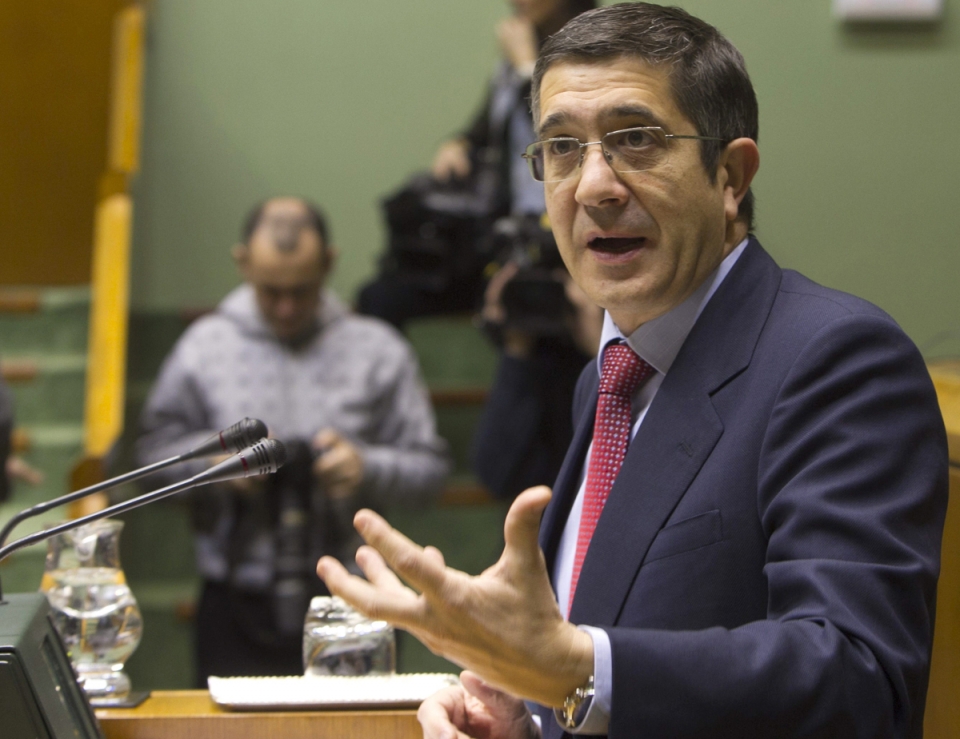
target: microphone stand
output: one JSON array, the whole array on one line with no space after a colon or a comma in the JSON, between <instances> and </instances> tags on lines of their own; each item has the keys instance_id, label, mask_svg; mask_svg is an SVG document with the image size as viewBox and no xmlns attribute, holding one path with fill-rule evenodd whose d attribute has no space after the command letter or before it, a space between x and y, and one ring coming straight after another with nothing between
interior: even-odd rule
<instances>
[{"instance_id":1,"label":"microphone stand","mask_svg":"<svg viewBox=\"0 0 960 739\"><path fill-rule=\"evenodd\" d=\"M16 514L0 529L0 548L4 545L15 527L25 520L41 514L54 508L141 478L181 462L215 454L231 452L238 453L267 434L267 427L263 422L256 419L246 418L228 428L215 434L197 448L96 484L35 505Z\"/></svg>"},{"instance_id":2,"label":"microphone stand","mask_svg":"<svg viewBox=\"0 0 960 739\"><path fill-rule=\"evenodd\" d=\"M35 533L21 538L0 548L0 561L19 549L47 539L58 534L113 515L121 513L151 502L212 481L202 480L198 482L195 477L134 498L88 515ZM2 588L0 583L0 603L3 603Z\"/></svg>"},{"instance_id":3,"label":"microphone stand","mask_svg":"<svg viewBox=\"0 0 960 739\"><path fill-rule=\"evenodd\" d=\"M274 438L262 440L215 466L188 479L136 497L85 516L21 538L0 548L0 561L18 549L47 539L64 532L107 517L124 512L194 487L235 478L272 473L284 464L286 454L283 444ZM0 584L0 606L4 602Z\"/></svg>"},{"instance_id":4,"label":"microphone stand","mask_svg":"<svg viewBox=\"0 0 960 739\"><path fill-rule=\"evenodd\" d=\"M16 514L0 530L0 548L4 545L15 527L25 520L41 514L51 509L117 486L125 483L134 481L175 464L181 460L181 456L176 456L96 484L35 505Z\"/></svg>"}]
</instances>

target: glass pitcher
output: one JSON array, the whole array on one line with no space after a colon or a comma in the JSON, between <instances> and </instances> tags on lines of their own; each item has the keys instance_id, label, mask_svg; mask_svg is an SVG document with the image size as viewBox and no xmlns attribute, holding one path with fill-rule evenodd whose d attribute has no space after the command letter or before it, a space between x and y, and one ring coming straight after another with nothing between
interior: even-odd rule
<instances>
[{"instance_id":1,"label":"glass pitcher","mask_svg":"<svg viewBox=\"0 0 960 739\"><path fill-rule=\"evenodd\" d=\"M124 664L139 644L142 633L142 622L140 610L127 584L119 559L119 537L124 522L104 519L63 533L49 539L41 590L45 593L52 609L54 622L66 646L80 683L93 705L125 699L130 690L130 679L123 671Z\"/></svg>"}]
</instances>

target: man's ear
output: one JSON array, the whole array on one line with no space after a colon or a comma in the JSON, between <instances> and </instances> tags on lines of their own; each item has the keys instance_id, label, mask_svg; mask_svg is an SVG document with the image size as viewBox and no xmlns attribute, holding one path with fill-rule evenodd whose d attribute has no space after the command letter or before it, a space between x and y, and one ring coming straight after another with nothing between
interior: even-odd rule
<instances>
[{"instance_id":1,"label":"man's ear","mask_svg":"<svg viewBox=\"0 0 960 739\"><path fill-rule=\"evenodd\" d=\"M328 277L332 272L339 255L339 251L334 244L324 245L322 256L322 266L324 278Z\"/></svg>"},{"instance_id":2,"label":"man's ear","mask_svg":"<svg viewBox=\"0 0 960 739\"><path fill-rule=\"evenodd\" d=\"M760 160L758 147L754 140L749 138L738 138L729 143L722 154L718 167L718 175L723 186L724 205L725 215L728 222L733 222L738 218L739 206L745 196L758 169Z\"/></svg>"},{"instance_id":3,"label":"man's ear","mask_svg":"<svg viewBox=\"0 0 960 739\"><path fill-rule=\"evenodd\" d=\"M249 261L249 248L246 244L240 243L236 243L231 248L231 255L236 265L242 276L246 277Z\"/></svg>"}]
</instances>

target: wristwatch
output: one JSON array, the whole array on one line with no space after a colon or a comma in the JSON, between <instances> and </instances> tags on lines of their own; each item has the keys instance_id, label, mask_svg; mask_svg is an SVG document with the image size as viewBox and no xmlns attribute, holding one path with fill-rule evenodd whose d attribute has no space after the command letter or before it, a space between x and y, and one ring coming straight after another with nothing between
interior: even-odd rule
<instances>
[{"instance_id":1,"label":"wristwatch","mask_svg":"<svg viewBox=\"0 0 960 739\"><path fill-rule=\"evenodd\" d=\"M569 731L575 730L580 727L586 717L595 695L594 682L594 677L590 676L585 684L577 688L565 698L562 708L554 708L555 718L563 728Z\"/></svg>"}]
</instances>

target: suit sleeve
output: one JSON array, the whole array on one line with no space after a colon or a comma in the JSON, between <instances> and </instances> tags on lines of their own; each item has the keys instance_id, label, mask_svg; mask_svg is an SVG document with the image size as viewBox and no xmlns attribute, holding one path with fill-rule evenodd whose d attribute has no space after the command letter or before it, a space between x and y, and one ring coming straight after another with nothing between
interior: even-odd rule
<instances>
[{"instance_id":1,"label":"suit sleeve","mask_svg":"<svg viewBox=\"0 0 960 739\"><path fill-rule=\"evenodd\" d=\"M610 628L614 675L610 736L735 737L920 737L932 635L936 580L947 491L946 440L935 394L919 353L891 320L879 317L848 316L826 325L800 351L776 394L769 416L758 459L757 512L768 542L764 572L768 586L767 618L737 627L686 631Z\"/></svg>"}]
</instances>

